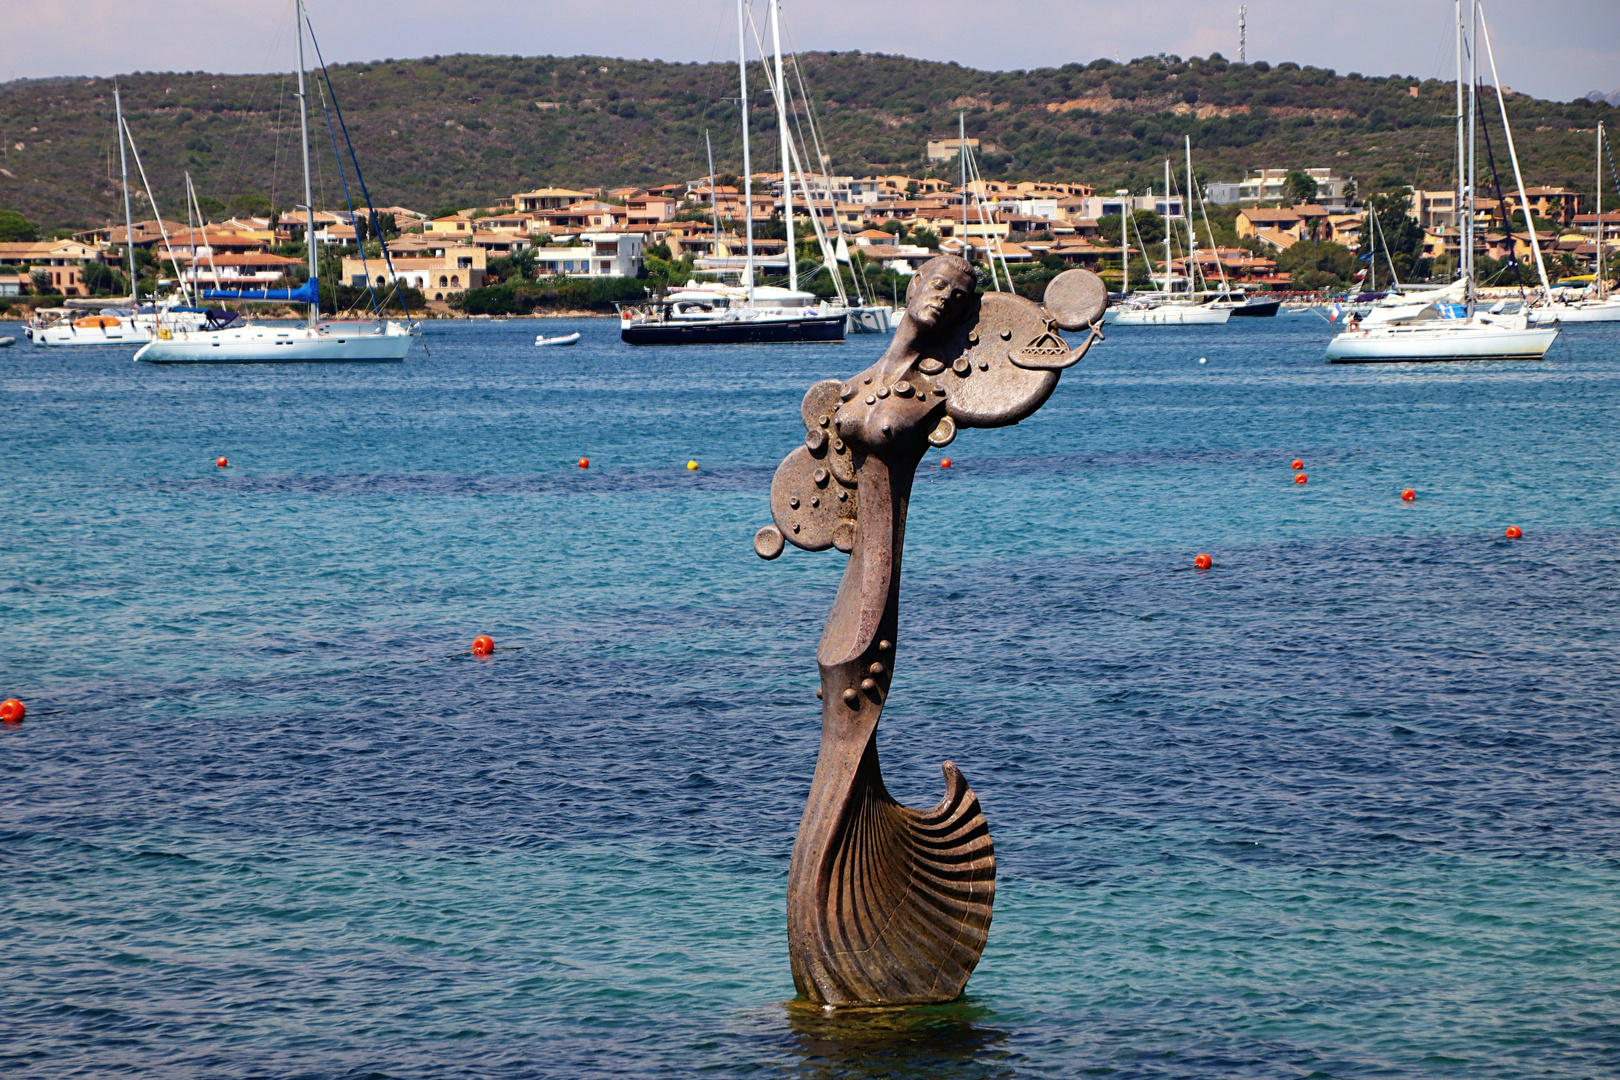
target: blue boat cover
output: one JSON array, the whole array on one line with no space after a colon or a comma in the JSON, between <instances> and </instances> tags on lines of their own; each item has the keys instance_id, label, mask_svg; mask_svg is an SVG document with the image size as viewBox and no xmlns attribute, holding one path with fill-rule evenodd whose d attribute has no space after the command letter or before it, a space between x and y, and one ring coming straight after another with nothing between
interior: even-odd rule
<instances>
[{"instance_id":1,"label":"blue boat cover","mask_svg":"<svg viewBox=\"0 0 1620 1080\"><path fill-rule=\"evenodd\" d=\"M314 279L308 279L298 289L224 290L211 289L203 291L203 298L209 300L249 300L295 302L314 304L318 302L317 284Z\"/></svg>"}]
</instances>

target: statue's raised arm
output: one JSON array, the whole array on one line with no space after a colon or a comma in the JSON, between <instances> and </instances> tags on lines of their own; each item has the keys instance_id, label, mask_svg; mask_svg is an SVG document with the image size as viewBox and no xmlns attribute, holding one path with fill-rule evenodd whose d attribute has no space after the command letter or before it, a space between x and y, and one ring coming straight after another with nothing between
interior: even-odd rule
<instances>
[{"instance_id":1,"label":"statue's raised arm","mask_svg":"<svg viewBox=\"0 0 1620 1080\"><path fill-rule=\"evenodd\" d=\"M1083 269L1063 272L1048 285L1044 306L1010 293L976 294L971 266L958 257L942 255L925 264L911 280L905 314L884 357L859 376L816 383L803 398L804 441L779 466L770 489L773 523L759 530L753 543L761 558L776 559L787 541L811 552L834 547L851 555L818 648L823 719L816 772L793 852L788 891L788 932L793 976L800 995L821 1005L898 1004L951 1000L960 995L986 943L994 892L995 861L988 828L972 790L952 763L945 762L946 797L931 810L899 806L883 788L875 734L895 666L900 564L907 507L916 467L929 446L946 446L959 429L1013 425L1036 411L1053 392L1062 370L1079 361L1095 339L1108 296L1099 278ZM1058 332L1086 330L1086 340L1071 350Z\"/></svg>"}]
</instances>

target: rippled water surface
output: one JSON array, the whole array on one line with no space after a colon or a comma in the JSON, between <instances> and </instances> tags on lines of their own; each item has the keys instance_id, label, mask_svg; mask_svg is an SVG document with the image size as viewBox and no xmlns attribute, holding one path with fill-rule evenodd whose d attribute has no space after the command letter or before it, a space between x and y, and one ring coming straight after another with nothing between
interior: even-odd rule
<instances>
[{"instance_id":1,"label":"rippled water surface","mask_svg":"<svg viewBox=\"0 0 1620 1080\"><path fill-rule=\"evenodd\" d=\"M982 797L1001 869L991 941L964 1001L946 1007L854 1016L793 1009L783 921L786 868L818 741L814 648L844 557L795 551L768 565L750 551L775 463L799 440L798 399L812 380L859 371L885 344L868 336L837 347L629 350L611 322L440 324L401 366L151 369L117 352L0 351L0 694L28 701L27 722L0 731L0 1073L19 1076L328 1077L1595 1077L1620 1075L1620 332L1580 326L1542 363L1337 368L1321 363L1326 324L1300 315L1209 329L1117 328L1024 425L965 434L921 470L908 535L898 673L880 737L891 790L914 806L938 799L941 760L955 759ZM583 331L576 349L532 349L540 328ZM483 660L464 652L485 631L507 649Z\"/></svg>"}]
</instances>

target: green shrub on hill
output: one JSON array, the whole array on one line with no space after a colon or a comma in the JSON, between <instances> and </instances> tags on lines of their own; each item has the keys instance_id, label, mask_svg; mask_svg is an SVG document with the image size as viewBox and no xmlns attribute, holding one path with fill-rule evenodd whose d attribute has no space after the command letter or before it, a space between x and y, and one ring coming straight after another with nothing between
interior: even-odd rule
<instances>
[{"instance_id":1,"label":"green shrub on hill","mask_svg":"<svg viewBox=\"0 0 1620 1080\"><path fill-rule=\"evenodd\" d=\"M614 302L634 302L646 299L647 283L640 279L620 277L578 279L563 277L553 277L534 281L510 282L469 290L451 301L451 306L470 314L527 314L535 311L580 310L612 312Z\"/></svg>"},{"instance_id":2,"label":"green shrub on hill","mask_svg":"<svg viewBox=\"0 0 1620 1080\"><path fill-rule=\"evenodd\" d=\"M998 73L891 55L808 53L799 58L835 172L924 174L926 140L955 133L958 111L983 147L981 166L989 178L1085 181L1105 190L1159 185L1163 158L1180 156L1183 137L1191 136L1198 168L1210 179L1238 179L1248 168L1330 166L1361 178L1378 172L1423 187L1450 187L1452 84L1402 76L1372 77L1292 64L1233 64L1221 57L1154 57ZM330 71L375 201L437 211L493 205L494 200L547 183L576 187L652 184L707 176L704 135L711 134L717 165L733 172L740 166L739 115L731 66L585 57L457 56L339 65ZM289 209L300 193L286 162L285 116L295 104L282 74L148 73L121 77L126 112L166 216L183 218L183 172L191 170L201 195L239 213ZM32 132L23 149L8 151L8 202L45 227L100 225L122 216L116 185L100 181L112 121L111 80L62 78L0 84L0 129ZM1588 131L1617 111L1604 102L1555 103L1512 94L1508 101L1528 181L1587 189L1592 182ZM774 123L762 80L753 100L758 169L774 169ZM318 145L317 202L343 206L343 193L327 149ZM955 177L955 162L934 163L936 174Z\"/></svg>"}]
</instances>

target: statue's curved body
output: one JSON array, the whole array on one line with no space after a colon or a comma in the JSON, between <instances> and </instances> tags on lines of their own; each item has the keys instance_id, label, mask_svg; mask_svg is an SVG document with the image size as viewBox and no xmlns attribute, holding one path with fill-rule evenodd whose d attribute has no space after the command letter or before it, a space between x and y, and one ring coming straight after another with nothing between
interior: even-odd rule
<instances>
[{"instance_id":1,"label":"statue's curved body","mask_svg":"<svg viewBox=\"0 0 1620 1080\"><path fill-rule=\"evenodd\" d=\"M907 508L916 467L930 445L944 446L959 427L993 427L1019 422L1048 399L1062 369L1078 361L1093 339L1071 352L1055 330L1095 327L1107 298L1098 279L1082 271L1066 272L1049 285L1047 310L1009 293L974 296L971 269L959 259L940 257L921 268L908 295L907 313L882 360L852 380L816 383L804 401L805 446L792 452L776 472L771 498L774 523L755 535L756 552L769 559L781 553L784 539L811 551L836 546L851 555L818 649L823 713L819 759L793 853L787 897L790 954L795 985L805 999L830 1006L942 1002L959 997L987 942L994 894L995 862L989 831L974 792L952 762L944 763L946 796L928 811L902 807L887 794L880 771L875 733L896 663L899 580Z\"/></svg>"}]
</instances>

